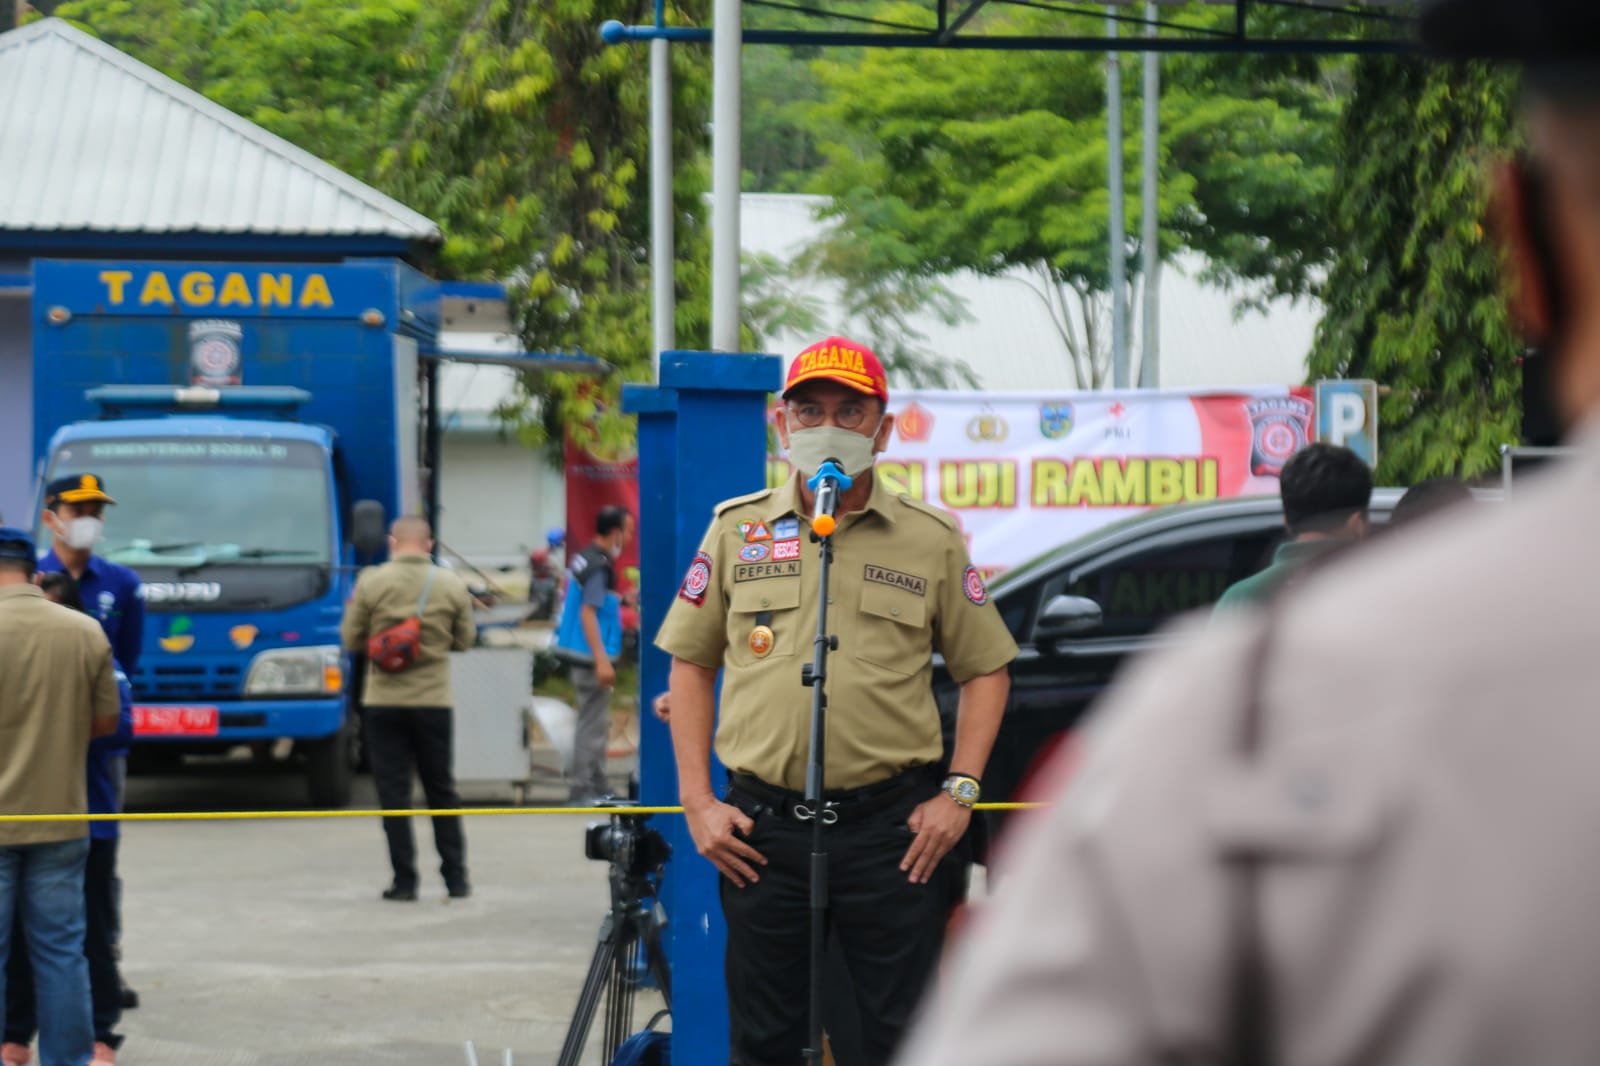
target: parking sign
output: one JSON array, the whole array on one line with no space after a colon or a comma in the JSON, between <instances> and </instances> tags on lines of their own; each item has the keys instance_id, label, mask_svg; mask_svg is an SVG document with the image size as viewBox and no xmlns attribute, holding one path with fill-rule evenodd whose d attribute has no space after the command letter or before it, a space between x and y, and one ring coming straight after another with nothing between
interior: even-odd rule
<instances>
[{"instance_id":1,"label":"parking sign","mask_svg":"<svg viewBox=\"0 0 1600 1066\"><path fill-rule=\"evenodd\" d=\"M1376 467L1378 455L1378 391L1376 382L1368 380L1326 380L1316 384L1316 436L1319 441L1350 448L1370 466Z\"/></svg>"}]
</instances>

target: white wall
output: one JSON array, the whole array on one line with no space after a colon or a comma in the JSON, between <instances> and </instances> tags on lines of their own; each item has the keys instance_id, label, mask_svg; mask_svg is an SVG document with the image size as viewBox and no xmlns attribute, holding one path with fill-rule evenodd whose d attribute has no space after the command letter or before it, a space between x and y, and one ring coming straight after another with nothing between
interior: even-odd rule
<instances>
[{"instance_id":1,"label":"white wall","mask_svg":"<svg viewBox=\"0 0 1600 1066\"><path fill-rule=\"evenodd\" d=\"M478 566L485 568L506 565L525 566L529 550L544 544L547 529L565 526L565 492L560 472L552 469L541 454L518 443L515 439L492 433L447 433L442 447L440 540Z\"/></svg>"}]
</instances>

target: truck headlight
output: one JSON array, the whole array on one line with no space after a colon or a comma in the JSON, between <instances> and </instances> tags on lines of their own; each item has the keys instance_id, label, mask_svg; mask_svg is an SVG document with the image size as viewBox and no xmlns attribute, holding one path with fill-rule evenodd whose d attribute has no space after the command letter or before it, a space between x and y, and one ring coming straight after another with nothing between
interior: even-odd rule
<instances>
[{"instance_id":1,"label":"truck headlight","mask_svg":"<svg viewBox=\"0 0 1600 1066\"><path fill-rule=\"evenodd\" d=\"M342 652L337 645L275 649L262 652L252 660L244 687L245 696L309 696L339 694L343 689Z\"/></svg>"}]
</instances>

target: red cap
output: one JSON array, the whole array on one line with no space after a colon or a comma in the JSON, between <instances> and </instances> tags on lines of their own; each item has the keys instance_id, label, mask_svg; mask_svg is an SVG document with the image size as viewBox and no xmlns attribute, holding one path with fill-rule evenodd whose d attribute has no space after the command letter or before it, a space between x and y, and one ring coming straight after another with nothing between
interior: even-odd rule
<instances>
[{"instance_id":1,"label":"red cap","mask_svg":"<svg viewBox=\"0 0 1600 1066\"><path fill-rule=\"evenodd\" d=\"M889 398L885 372L877 356L867 347L834 335L814 344L799 353L791 364L783 393L785 397L798 385L812 380L829 380L865 394L876 395L886 406Z\"/></svg>"}]
</instances>

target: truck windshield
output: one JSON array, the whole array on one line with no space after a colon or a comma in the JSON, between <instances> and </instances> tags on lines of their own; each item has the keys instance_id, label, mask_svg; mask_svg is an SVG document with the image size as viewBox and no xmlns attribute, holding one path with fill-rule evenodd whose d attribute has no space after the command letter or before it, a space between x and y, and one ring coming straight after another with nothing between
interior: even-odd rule
<instances>
[{"instance_id":1,"label":"truck windshield","mask_svg":"<svg viewBox=\"0 0 1600 1066\"><path fill-rule=\"evenodd\" d=\"M107 559L136 567L173 567L181 571L222 565L250 567L268 565L326 566L331 562L332 524L328 461L324 450L309 442L188 437L84 440L64 445L53 458L49 478L89 472L101 476L118 505L107 509L105 538L95 551Z\"/></svg>"}]
</instances>

